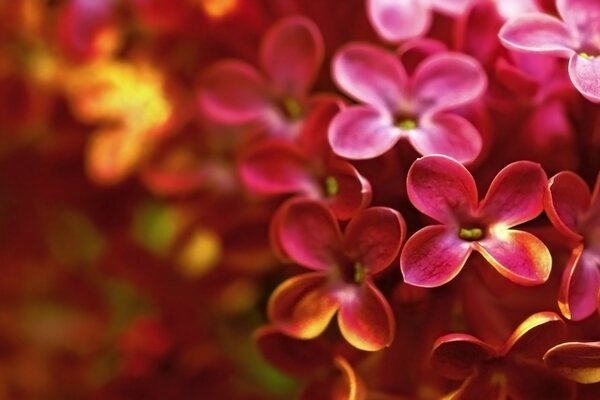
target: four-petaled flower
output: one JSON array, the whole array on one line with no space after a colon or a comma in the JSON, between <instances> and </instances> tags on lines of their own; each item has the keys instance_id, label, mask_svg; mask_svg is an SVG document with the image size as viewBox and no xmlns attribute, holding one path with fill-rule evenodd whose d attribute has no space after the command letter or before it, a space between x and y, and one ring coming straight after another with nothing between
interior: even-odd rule
<instances>
[{"instance_id":1,"label":"four-petaled flower","mask_svg":"<svg viewBox=\"0 0 600 400\"><path fill-rule=\"evenodd\" d=\"M333 76L338 86L350 96L365 104L348 107L337 115L330 125L329 140L334 152L343 157L353 159L365 159L377 157L387 152L402 138L406 138L421 155L442 154L450 156L463 163L473 161L480 153L482 146L481 136L475 127L463 117L445 111L473 102L486 91L487 81L485 73L477 61L463 54L444 52L432 55L419 64L410 80L403 66L395 55L372 45L352 43L341 49L332 62Z\"/></svg>"},{"instance_id":2,"label":"four-petaled flower","mask_svg":"<svg viewBox=\"0 0 600 400\"><path fill-rule=\"evenodd\" d=\"M493 346L471 335L458 333L441 336L435 343L432 355L432 367L442 375L453 380L465 380L460 388L448 398L455 399L516 399L527 400L550 399L562 400L574 398L575 388L573 384L561 377L542 363L542 357L547 349L558 343L565 336L566 330L564 322L559 316L551 312L540 312L529 317L516 328L508 340L502 346Z\"/></svg>"},{"instance_id":3,"label":"four-petaled flower","mask_svg":"<svg viewBox=\"0 0 600 400\"><path fill-rule=\"evenodd\" d=\"M596 0L556 0L556 6L562 21L555 17L542 13L533 13L522 15L508 21L499 32L499 36L504 45L509 48L520 51L547 54L569 59L568 73L574 86L587 99L594 102L600 102L600 3Z\"/></svg>"},{"instance_id":4,"label":"four-petaled flower","mask_svg":"<svg viewBox=\"0 0 600 400\"><path fill-rule=\"evenodd\" d=\"M341 333L348 342L359 349L370 351L378 350L390 344L394 336L395 324L391 308L384 297L373 283L373 276L390 265L397 255L405 234L404 220L399 213L389 208L375 207L363 210L350 221L343 234L332 212L319 201L297 198L285 203L273 218L275 247L279 247L282 253L297 263L314 271L291 278L281 284L273 293L268 304L268 314L272 322L283 332L293 337L307 339L316 337L323 332L336 312Z\"/></svg>"},{"instance_id":5,"label":"four-petaled flower","mask_svg":"<svg viewBox=\"0 0 600 400\"><path fill-rule=\"evenodd\" d=\"M555 227L575 244L563 274L559 292L558 303L561 311L566 318L580 320L589 316L596 311L600 286L600 174L597 180L593 195L584 181L573 172L563 171L552 177L549 181L545 199L546 213Z\"/></svg>"},{"instance_id":6,"label":"four-petaled flower","mask_svg":"<svg viewBox=\"0 0 600 400\"><path fill-rule=\"evenodd\" d=\"M443 224L427 226L416 232L407 242L400 258L401 268L405 281L416 286L435 287L447 283L459 273L473 250L477 251L502 275L514 282L523 285L537 285L547 281L551 268L551 255L545 245L535 236L530 233L510 228L534 218L542 212L544 190L547 180L545 173L539 164L523 161L512 163L499 172L493 181L484 200L479 203L476 183L467 169L455 160L441 155L432 155L416 160L408 172L407 185L409 199L418 210Z\"/></svg>"}]
</instances>

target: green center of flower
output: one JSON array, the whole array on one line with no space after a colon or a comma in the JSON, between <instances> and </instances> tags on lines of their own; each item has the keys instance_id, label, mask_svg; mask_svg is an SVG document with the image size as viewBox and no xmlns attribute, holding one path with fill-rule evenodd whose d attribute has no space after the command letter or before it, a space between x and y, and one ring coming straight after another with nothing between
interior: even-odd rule
<instances>
[{"instance_id":1,"label":"green center of flower","mask_svg":"<svg viewBox=\"0 0 600 400\"><path fill-rule=\"evenodd\" d=\"M358 284L360 284L364 281L365 275L365 269L361 263L359 262L355 262L354 265L354 282Z\"/></svg>"},{"instance_id":2,"label":"green center of flower","mask_svg":"<svg viewBox=\"0 0 600 400\"><path fill-rule=\"evenodd\" d=\"M464 240L472 241L480 239L483 235L483 230L477 227L473 227L475 228L461 228L459 231L459 237Z\"/></svg>"},{"instance_id":3,"label":"green center of flower","mask_svg":"<svg viewBox=\"0 0 600 400\"><path fill-rule=\"evenodd\" d=\"M581 57L585 59L586 59L590 60L595 58L595 56L590 54L586 52L580 52L579 55Z\"/></svg>"},{"instance_id":4,"label":"green center of flower","mask_svg":"<svg viewBox=\"0 0 600 400\"><path fill-rule=\"evenodd\" d=\"M302 113L302 107L300 103L295 99L291 97L285 97L282 101L282 105L284 112L289 119L295 120L301 117Z\"/></svg>"},{"instance_id":5,"label":"green center of flower","mask_svg":"<svg viewBox=\"0 0 600 400\"><path fill-rule=\"evenodd\" d=\"M417 124L415 120L410 118L406 118L408 119L403 119L398 122L397 122L396 126L404 130L413 130L417 128Z\"/></svg>"},{"instance_id":6,"label":"green center of flower","mask_svg":"<svg viewBox=\"0 0 600 400\"><path fill-rule=\"evenodd\" d=\"M332 176L328 176L325 180L325 191L327 195L327 196L332 197L338 194L339 190L339 184L336 178Z\"/></svg>"}]
</instances>

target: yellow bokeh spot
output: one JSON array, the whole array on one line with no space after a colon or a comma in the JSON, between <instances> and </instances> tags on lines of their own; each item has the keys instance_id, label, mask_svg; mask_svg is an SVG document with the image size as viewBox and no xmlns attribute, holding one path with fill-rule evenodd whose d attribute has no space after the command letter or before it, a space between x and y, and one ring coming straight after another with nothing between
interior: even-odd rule
<instances>
[{"instance_id":1,"label":"yellow bokeh spot","mask_svg":"<svg viewBox=\"0 0 600 400\"><path fill-rule=\"evenodd\" d=\"M180 253L177 261L180 272L190 278L196 278L202 276L211 270L220 260L222 252L222 245L219 236L215 233L209 230L200 229L194 233Z\"/></svg>"},{"instance_id":2,"label":"yellow bokeh spot","mask_svg":"<svg viewBox=\"0 0 600 400\"><path fill-rule=\"evenodd\" d=\"M234 11L239 4L239 0L196 0L200 5L206 14L209 18L218 19L224 17Z\"/></svg>"}]
</instances>

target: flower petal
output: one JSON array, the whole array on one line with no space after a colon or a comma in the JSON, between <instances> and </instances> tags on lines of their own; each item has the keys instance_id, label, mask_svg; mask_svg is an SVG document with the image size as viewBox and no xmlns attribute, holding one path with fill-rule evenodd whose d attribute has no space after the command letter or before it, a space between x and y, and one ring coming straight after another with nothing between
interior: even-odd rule
<instances>
[{"instance_id":1,"label":"flower petal","mask_svg":"<svg viewBox=\"0 0 600 400\"><path fill-rule=\"evenodd\" d=\"M360 210L368 206L372 198L372 190L369 181L359 173L353 165L346 161L336 158L328 164L329 169L328 171L331 177L335 180L337 187L337 193L329 198L329 206L339 220L348 220Z\"/></svg>"},{"instance_id":2,"label":"flower petal","mask_svg":"<svg viewBox=\"0 0 600 400\"><path fill-rule=\"evenodd\" d=\"M470 335L457 333L443 336L437 339L433 347L431 362L432 367L436 372L449 379L460 380L465 379L474 373L476 368L486 360L497 356L495 349L486 343Z\"/></svg>"},{"instance_id":3,"label":"flower petal","mask_svg":"<svg viewBox=\"0 0 600 400\"><path fill-rule=\"evenodd\" d=\"M490 367L484 365L480 368L462 384L458 390L447 397L447 400L461 400L484 399L507 399L506 386L502 380L503 375L499 375L498 371Z\"/></svg>"},{"instance_id":4,"label":"flower petal","mask_svg":"<svg viewBox=\"0 0 600 400\"><path fill-rule=\"evenodd\" d=\"M472 161L480 154L482 147L482 141L480 133L477 130L469 121L457 115L449 114L437 114L427 118L421 119L419 128L408 132L409 141L421 155L441 154L449 156L462 163L467 163Z\"/></svg>"},{"instance_id":5,"label":"flower petal","mask_svg":"<svg viewBox=\"0 0 600 400\"><path fill-rule=\"evenodd\" d=\"M594 260L587 256L582 244L574 249L563 273L558 298L559 308L565 317L577 321L587 318L596 312L597 307L598 295L600 291L600 271Z\"/></svg>"},{"instance_id":6,"label":"flower petal","mask_svg":"<svg viewBox=\"0 0 600 400\"><path fill-rule=\"evenodd\" d=\"M309 174L308 159L290 143L277 141L264 141L245 152L241 157L239 168L241 178L244 183L251 191L262 194L277 194L303 192L308 192L315 186Z\"/></svg>"},{"instance_id":7,"label":"flower petal","mask_svg":"<svg viewBox=\"0 0 600 400\"><path fill-rule=\"evenodd\" d=\"M199 107L209 117L219 122L229 124L243 124L251 122L263 115L271 107L266 90L266 84L256 69L245 63L233 60L225 60L217 63L207 69L203 74L201 80L201 85L197 98Z\"/></svg>"},{"instance_id":8,"label":"flower petal","mask_svg":"<svg viewBox=\"0 0 600 400\"><path fill-rule=\"evenodd\" d=\"M578 218L590 207L591 197L590 191L587 185L579 175L569 171L563 171L550 178L546 191L546 195L544 200L546 213L554 226L562 233L575 240L581 240L582 236L578 232Z\"/></svg>"},{"instance_id":9,"label":"flower petal","mask_svg":"<svg viewBox=\"0 0 600 400\"><path fill-rule=\"evenodd\" d=\"M269 325L258 329L253 336L257 346L261 353L268 361L279 369L283 371L294 375L307 376L316 368L329 365L332 360L332 355L326 344L318 340L300 340L286 335L274 326Z\"/></svg>"},{"instance_id":10,"label":"flower petal","mask_svg":"<svg viewBox=\"0 0 600 400\"><path fill-rule=\"evenodd\" d=\"M341 333L346 340L356 348L367 351L376 351L390 345L393 339L395 331L395 322L393 313L386 299L371 282L367 281L358 288L351 288L347 292L339 294L340 308L338 315L338 321Z\"/></svg>"},{"instance_id":11,"label":"flower petal","mask_svg":"<svg viewBox=\"0 0 600 400\"><path fill-rule=\"evenodd\" d=\"M517 356L535 360L539 360L549 348L557 344L565 338L567 332L565 322L556 314L552 312L539 312L530 316L517 327L504 345L503 353L512 356Z\"/></svg>"},{"instance_id":12,"label":"flower petal","mask_svg":"<svg viewBox=\"0 0 600 400\"><path fill-rule=\"evenodd\" d=\"M299 198L285 203L278 219L277 226L278 230L277 234L279 243L286 254L294 261L308 268L318 270L328 270L336 261L338 252L341 248L342 235L337 222L332 212L321 203L313 200Z\"/></svg>"},{"instance_id":13,"label":"flower petal","mask_svg":"<svg viewBox=\"0 0 600 400\"><path fill-rule=\"evenodd\" d=\"M417 110L420 114L443 110L460 106L475 100L483 94L487 87L487 76L478 61L471 57L460 53L444 52L432 55L419 64L413 76L411 83L411 93Z\"/></svg>"},{"instance_id":14,"label":"flower petal","mask_svg":"<svg viewBox=\"0 0 600 400\"><path fill-rule=\"evenodd\" d=\"M333 151L342 157L352 159L365 159L374 158L388 152L397 142L401 136L400 129L393 127L392 116L369 106L353 106L342 111L335 117L329 127L328 138Z\"/></svg>"},{"instance_id":15,"label":"flower petal","mask_svg":"<svg viewBox=\"0 0 600 400\"><path fill-rule=\"evenodd\" d=\"M290 336L301 339L309 339L317 337L324 331L339 307L339 303L335 294L330 288L327 276L319 271L296 276L285 281L276 288L269 299L267 310L269 318L278 329Z\"/></svg>"},{"instance_id":16,"label":"flower petal","mask_svg":"<svg viewBox=\"0 0 600 400\"><path fill-rule=\"evenodd\" d=\"M493 180L484 199L481 203L479 212L482 217L491 224L500 223L504 227L511 227L528 221L538 216L543 210L543 202L547 179L545 172L539 164L527 161L519 161L510 164L501 170Z\"/></svg>"},{"instance_id":17,"label":"flower petal","mask_svg":"<svg viewBox=\"0 0 600 400\"><path fill-rule=\"evenodd\" d=\"M469 243L459 239L458 234L452 229L442 225L431 225L418 231L408 239L401 254L400 261L401 269L405 282L415 286L426 287L435 287L440 286L452 280L461 270L471 252L471 247Z\"/></svg>"},{"instance_id":18,"label":"flower petal","mask_svg":"<svg viewBox=\"0 0 600 400\"><path fill-rule=\"evenodd\" d=\"M347 94L357 100L378 108L395 112L406 94L406 72L398 59L390 52L369 44L357 43L352 43L339 50L334 57L332 63L332 75L339 88Z\"/></svg>"},{"instance_id":19,"label":"flower petal","mask_svg":"<svg viewBox=\"0 0 600 400\"><path fill-rule=\"evenodd\" d=\"M549 276L552 263L552 259L549 251L542 241L535 236L527 232L509 229L490 233L490 237L478 242L474 242L476 250L480 252L487 261L501 274L512 282L526 286L538 285L544 283Z\"/></svg>"},{"instance_id":20,"label":"flower petal","mask_svg":"<svg viewBox=\"0 0 600 400\"><path fill-rule=\"evenodd\" d=\"M431 23L431 11L424 2L417 0L367 0L367 14L373 27L380 37L389 42L398 42L408 38L422 35L428 30Z\"/></svg>"},{"instance_id":21,"label":"flower petal","mask_svg":"<svg viewBox=\"0 0 600 400\"><path fill-rule=\"evenodd\" d=\"M569 59L569 75L572 82L576 89L588 100L595 103L600 103L600 57L590 58L575 54Z\"/></svg>"},{"instance_id":22,"label":"flower petal","mask_svg":"<svg viewBox=\"0 0 600 400\"><path fill-rule=\"evenodd\" d=\"M600 3L594 0L556 0L557 11L563 20L571 29L575 31L578 38L582 45L589 45L594 43L600 35Z\"/></svg>"},{"instance_id":23,"label":"flower petal","mask_svg":"<svg viewBox=\"0 0 600 400\"><path fill-rule=\"evenodd\" d=\"M388 267L397 256L404 238L406 229L403 217L395 210L385 207L373 207L362 211L350 221L345 231L344 240L344 246L349 257L354 260L358 260L369 274L374 274Z\"/></svg>"},{"instance_id":24,"label":"flower petal","mask_svg":"<svg viewBox=\"0 0 600 400\"><path fill-rule=\"evenodd\" d=\"M568 26L557 18L541 13L532 13L520 16L510 20L504 24L499 33L499 38L506 47L519 51L543 53L563 57L569 57L573 54L577 44Z\"/></svg>"},{"instance_id":25,"label":"flower petal","mask_svg":"<svg viewBox=\"0 0 600 400\"><path fill-rule=\"evenodd\" d=\"M537 361L519 359L505 368L508 398L513 399L575 400L576 388L574 383L569 381Z\"/></svg>"},{"instance_id":26,"label":"flower petal","mask_svg":"<svg viewBox=\"0 0 600 400\"><path fill-rule=\"evenodd\" d=\"M309 19L299 16L294 16L280 20L267 32L261 45L260 52L261 65L275 83L278 89L285 94L296 96L302 96L308 92L315 79L323 60L324 54L324 46L321 34L317 26Z\"/></svg>"},{"instance_id":27,"label":"flower petal","mask_svg":"<svg viewBox=\"0 0 600 400\"><path fill-rule=\"evenodd\" d=\"M544 360L547 366L555 370L564 376L576 382L585 384L596 383L600 382L600 342L566 342L558 345L549 350L544 356Z\"/></svg>"},{"instance_id":28,"label":"flower petal","mask_svg":"<svg viewBox=\"0 0 600 400\"><path fill-rule=\"evenodd\" d=\"M457 215L463 217L472 215L477 207L478 197L475 181L467 169L457 161L449 157L440 155L429 155L416 160L410 168L407 177L407 190L410 201L418 210L440 222L448 224L455 224Z\"/></svg>"}]
</instances>

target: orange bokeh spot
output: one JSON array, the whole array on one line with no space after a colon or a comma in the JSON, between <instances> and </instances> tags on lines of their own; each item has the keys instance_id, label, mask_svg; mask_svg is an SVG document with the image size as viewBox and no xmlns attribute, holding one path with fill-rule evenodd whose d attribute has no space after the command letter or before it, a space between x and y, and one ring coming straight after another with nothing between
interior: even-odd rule
<instances>
[{"instance_id":1,"label":"orange bokeh spot","mask_svg":"<svg viewBox=\"0 0 600 400\"><path fill-rule=\"evenodd\" d=\"M213 19L217 19L222 18L233 12L237 8L239 4L239 0L194 0L199 3L206 15Z\"/></svg>"}]
</instances>

